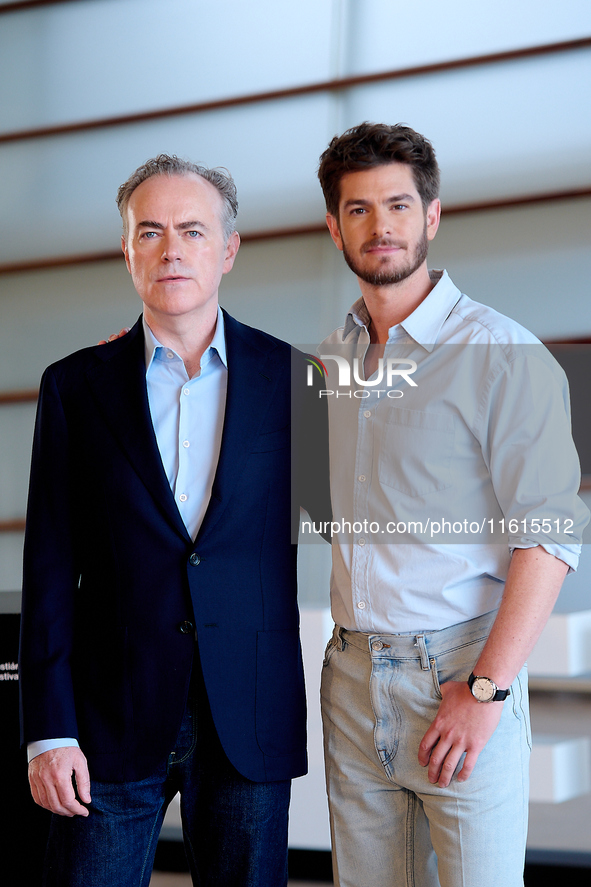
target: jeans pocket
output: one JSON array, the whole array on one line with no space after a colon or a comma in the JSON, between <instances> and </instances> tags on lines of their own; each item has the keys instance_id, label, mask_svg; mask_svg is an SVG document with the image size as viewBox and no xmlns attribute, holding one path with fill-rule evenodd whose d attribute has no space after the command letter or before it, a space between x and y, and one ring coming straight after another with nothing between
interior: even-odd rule
<instances>
[{"instance_id":1,"label":"jeans pocket","mask_svg":"<svg viewBox=\"0 0 591 887\"><path fill-rule=\"evenodd\" d=\"M431 658L430 661L431 669L430 669L432 677L434 688L435 693L438 699L442 700L443 696L441 690L438 671L437 670L437 661L435 658Z\"/></svg>"},{"instance_id":2,"label":"jeans pocket","mask_svg":"<svg viewBox=\"0 0 591 887\"><path fill-rule=\"evenodd\" d=\"M327 666L334 652L338 648L334 637L331 637L328 642L325 651L323 661L323 668Z\"/></svg>"},{"instance_id":3,"label":"jeans pocket","mask_svg":"<svg viewBox=\"0 0 591 887\"><path fill-rule=\"evenodd\" d=\"M525 725L527 743L531 752L532 746L532 742L529 712L529 702L527 684L527 666L524 666L513 682L511 689L512 703L512 708L514 716Z\"/></svg>"}]
</instances>

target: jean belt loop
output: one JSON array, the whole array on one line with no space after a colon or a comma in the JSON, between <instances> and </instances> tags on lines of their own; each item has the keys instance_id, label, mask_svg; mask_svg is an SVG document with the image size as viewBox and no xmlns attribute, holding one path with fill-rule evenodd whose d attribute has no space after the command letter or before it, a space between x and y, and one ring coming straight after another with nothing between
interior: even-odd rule
<instances>
[{"instance_id":1,"label":"jean belt loop","mask_svg":"<svg viewBox=\"0 0 591 887\"><path fill-rule=\"evenodd\" d=\"M430 670L430 661L428 656L426 644L424 635L416 635L416 645L419 650L421 662L421 666L423 670Z\"/></svg>"},{"instance_id":2,"label":"jean belt loop","mask_svg":"<svg viewBox=\"0 0 591 887\"><path fill-rule=\"evenodd\" d=\"M333 636L335 644L340 653L343 651L346 643L343 637L344 629L339 626L335 626L335 628Z\"/></svg>"}]
</instances>

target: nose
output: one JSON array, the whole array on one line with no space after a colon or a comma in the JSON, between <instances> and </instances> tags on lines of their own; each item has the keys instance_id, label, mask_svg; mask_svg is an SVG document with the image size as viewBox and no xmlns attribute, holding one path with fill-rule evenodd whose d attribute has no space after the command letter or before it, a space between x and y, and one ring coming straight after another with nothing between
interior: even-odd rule
<instances>
[{"instance_id":1,"label":"nose","mask_svg":"<svg viewBox=\"0 0 591 887\"><path fill-rule=\"evenodd\" d=\"M165 262L173 262L182 258L181 247L179 239L175 232L171 235L166 235L163 240L162 245L163 246L162 259Z\"/></svg>"},{"instance_id":2,"label":"nose","mask_svg":"<svg viewBox=\"0 0 591 887\"><path fill-rule=\"evenodd\" d=\"M380 208L375 211L372 219L373 235L379 237L392 233L392 218L390 213L384 208Z\"/></svg>"}]
</instances>

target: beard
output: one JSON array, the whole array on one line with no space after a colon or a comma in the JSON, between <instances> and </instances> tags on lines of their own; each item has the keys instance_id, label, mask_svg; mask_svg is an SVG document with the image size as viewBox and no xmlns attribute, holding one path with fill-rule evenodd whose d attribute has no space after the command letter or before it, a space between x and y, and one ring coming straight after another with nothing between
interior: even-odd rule
<instances>
[{"instance_id":1,"label":"beard","mask_svg":"<svg viewBox=\"0 0 591 887\"><path fill-rule=\"evenodd\" d=\"M365 270L349 253L343 241L343 256L348 266L358 278L369 284L377 287L395 285L410 277L423 263L427 257L429 244L427 236L427 228L426 223L423 232L413 251L408 257L406 263L396 269L372 270ZM363 245L362 251L381 245L386 245L390 242L385 238L377 238Z\"/></svg>"}]
</instances>

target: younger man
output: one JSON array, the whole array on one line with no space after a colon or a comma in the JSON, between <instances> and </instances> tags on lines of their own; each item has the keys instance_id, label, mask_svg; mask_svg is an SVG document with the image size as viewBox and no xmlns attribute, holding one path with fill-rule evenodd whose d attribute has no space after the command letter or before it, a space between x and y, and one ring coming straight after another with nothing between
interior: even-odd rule
<instances>
[{"instance_id":1,"label":"younger man","mask_svg":"<svg viewBox=\"0 0 591 887\"><path fill-rule=\"evenodd\" d=\"M577 497L580 475L570 430L568 392L564 374L538 340L518 324L460 293L445 272L428 272L427 251L440 223L439 170L430 141L408 127L364 123L333 139L321 158L319 172L331 235L362 289L343 326L323 342L319 353L328 370L325 395L329 404L333 512L342 529L333 540L332 608L336 625L323 672L322 699L335 880L342 887L518 887L522 882L527 823L529 735L525 662L553 607L566 572L575 568L588 511ZM343 359L352 365L353 375L343 370Z\"/></svg>"}]
</instances>

